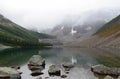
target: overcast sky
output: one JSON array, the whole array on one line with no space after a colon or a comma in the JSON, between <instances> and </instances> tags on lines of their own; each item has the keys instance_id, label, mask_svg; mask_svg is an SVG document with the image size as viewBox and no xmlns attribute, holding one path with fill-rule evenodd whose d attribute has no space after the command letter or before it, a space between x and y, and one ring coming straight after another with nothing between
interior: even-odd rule
<instances>
[{"instance_id":1,"label":"overcast sky","mask_svg":"<svg viewBox=\"0 0 120 79\"><path fill-rule=\"evenodd\" d=\"M27 28L36 27L34 28L41 29L50 28L54 26L56 24L60 22L64 19L65 16L72 15L79 15L87 11L101 9L101 8L108 9L120 8L120 0L0 0L0 13L2 14L6 17L10 19L14 22Z\"/></svg>"}]
</instances>

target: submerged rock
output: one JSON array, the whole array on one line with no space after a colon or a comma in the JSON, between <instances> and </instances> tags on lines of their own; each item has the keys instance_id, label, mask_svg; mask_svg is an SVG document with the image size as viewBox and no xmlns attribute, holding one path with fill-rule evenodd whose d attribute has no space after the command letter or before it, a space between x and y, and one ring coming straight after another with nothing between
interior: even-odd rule
<instances>
[{"instance_id":1,"label":"submerged rock","mask_svg":"<svg viewBox=\"0 0 120 79\"><path fill-rule=\"evenodd\" d=\"M97 74L104 75L119 76L120 74L120 68L113 68L107 67L103 65L94 65L96 66L92 66L91 71Z\"/></svg>"},{"instance_id":2,"label":"submerged rock","mask_svg":"<svg viewBox=\"0 0 120 79\"><path fill-rule=\"evenodd\" d=\"M12 68L6 67L0 67L0 79L21 79L21 77L18 71Z\"/></svg>"},{"instance_id":3,"label":"submerged rock","mask_svg":"<svg viewBox=\"0 0 120 79\"><path fill-rule=\"evenodd\" d=\"M51 65L49 68L48 72L50 76L55 76L53 75L57 76L60 76L61 74L61 72L59 68L55 65Z\"/></svg>"}]
</instances>

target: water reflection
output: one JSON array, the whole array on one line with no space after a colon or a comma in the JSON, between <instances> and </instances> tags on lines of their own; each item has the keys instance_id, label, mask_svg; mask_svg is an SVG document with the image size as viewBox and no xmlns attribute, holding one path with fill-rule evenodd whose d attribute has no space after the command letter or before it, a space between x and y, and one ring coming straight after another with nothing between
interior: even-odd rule
<instances>
[{"instance_id":1,"label":"water reflection","mask_svg":"<svg viewBox=\"0 0 120 79\"><path fill-rule=\"evenodd\" d=\"M48 73L48 69L50 65L55 64L61 67L60 65L64 62L71 62L76 64L76 65L70 72L67 76L68 76L67 79L98 79L103 79L103 77L98 75L99 76L95 76L90 70L91 65L102 64L107 66L116 67L120 67L120 61L119 63L120 57L120 49L95 49L77 48L55 48L53 49L8 49L0 51L0 66L21 66L21 71L23 71L22 78L23 79L34 79L35 77L30 76L31 71L28 69L27 64L28 61L33 55L38 54L42 56L42 57L46 59L46 69L43 71L44 73L45 74L41 76L44 77L42 78L49 77ZM59 77L51 77L48 79L62 79ZM64 70L62 69L61 69L63 74L64 74Z\"/></svg>"},{"instance_id":2,"label":"water reflection","mask_svg":"<svg viewBox=\"0 0 120 79\"><path fill-rule=\"evenodd\" d=\"M26 64L26 63L32 55L37 54L38 54L38 52L39 50L43 50L45 49L16 49L12 48L14 49L9 49L1 50L0 53L0 66L16 66Z\"/></svg>"}]
</instances>

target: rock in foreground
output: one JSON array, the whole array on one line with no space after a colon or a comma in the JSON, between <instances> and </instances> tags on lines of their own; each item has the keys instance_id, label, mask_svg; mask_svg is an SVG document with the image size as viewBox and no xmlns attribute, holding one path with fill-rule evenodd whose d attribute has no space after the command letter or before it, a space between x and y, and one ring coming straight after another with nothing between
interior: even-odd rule
<instances>
[{"instance_id":1,"label":"rock in foreground","mask_svg":"<svg viewBox=\"0 0 120 79\"><path fill-rule=\"evenodd\" d=\"M31 75L34 76L42 75L43 73L39 70L34 70L36 71L32 71Z\"/></svg>"},{"instance_id":2,"label":"rock in foreground","mask_svg":"<svg viewBox=\"0 0 120 79\"><path fill-rule=\"evenodd\" d=\"M0 79L21 79L21 77L18 71L12 68L6 67L0 67Z\"/></svg>"},{"instance_id":3,"label":"rock in foreground","mask_svg":"<svg viewBox=\"0 0 120 79\"><path fill-rule=\"evenodd\" d=\"M39 55L33 55L30 59L28 64L28 68L32 71L31 75L33 76L37 76L43 74L42 71L45 67L45 60Z\"/></svg>"},{"instance_id":4,"label":"rock in foreground","mask_svg":"<svg viewBox=\"0 0 120 79\"><path fill-rule=\"evenodd\" d=\"M30 58L29 63L28 65L31 66L45 66L45 60L39 55L34 55Z\"/></svg>"},{"instance_id":5,"label":"rock in foreground","mask_svg":"<svg viewBox=\"0 0 120 79\"><path fill-rule=\"evenodd\" d=\"M71 71L69 70L75 66L71 63L67 62L65 63L62 64L62 65L64 68L66 72Z\"/></svg>"},{"instance_id":6,"label":"rock in foreground","mask_svg":"<svg viewBox=\"0 0 120 79\"><path fill-rule=\"evenodd\" d=\"M60 76L61 74L61 72L59 68L55 65L51 65L49 68L48 72L50 76Z\"/></svg>"},{"instance_id":7,"label":"rock in foreground","mask_svg":"<svg viewBox=\"0 0 120 79\"><path fill-rule=\"evenodd\" d=\"M33 71L36 70L43 70L45 67L45 60L39 55L33 55L30 59L28 64L28 68Z\"/></svg>"},{"instance_id":8,"label":"rock in foreground","mask_svg":"<svg viewBox=\"0 0 120 79\"><path fill-rule=\"evenodd\" d=\"M96 66L92 66L91 70L93 70L91 71L97 74L104 75L119 76L120 74L120 68L113 68L107 67L103 65L94 65Z\"/></svg>"},{"instance_id":9,"label":"rock in foreground","mask_svg":"<svg viewBox=\"0 0 120 79\"><path fill-rule=\"evenodd\" d=\"M107 76L103 79L115 79L110 76Z\"/></svg>"}]
</instances>

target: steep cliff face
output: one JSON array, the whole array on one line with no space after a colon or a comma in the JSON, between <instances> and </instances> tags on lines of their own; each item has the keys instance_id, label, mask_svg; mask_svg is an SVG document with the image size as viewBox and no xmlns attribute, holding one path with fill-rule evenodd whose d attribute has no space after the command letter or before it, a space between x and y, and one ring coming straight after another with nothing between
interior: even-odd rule
<instances>
[{"instance_id":1,"label":"steep cliff face","mask_svg":"<svg viewBox=\"0 0 120 79\"><path fill-rule=\"evenodd\" d=\"M109 47L116 48L120 48L120 15L118 16L106 24L102 27L94 34L92 34L94 35L82 41L77 41L76 43L72 43L70 44L74 46L85 47Z\"/></svg>"}]
</instances>

